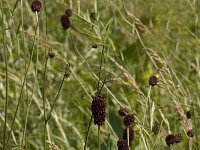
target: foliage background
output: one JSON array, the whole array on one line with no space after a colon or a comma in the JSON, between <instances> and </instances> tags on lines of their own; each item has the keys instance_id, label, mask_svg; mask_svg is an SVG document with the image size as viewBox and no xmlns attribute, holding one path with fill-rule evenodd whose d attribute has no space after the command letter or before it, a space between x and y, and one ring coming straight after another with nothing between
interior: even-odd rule
<instances>
[{"instance_id":1,"label":"foliage background","mask_svg":"<svg viewBox=\"0 0 200 150\"><path fill-rule=\"evenodd\" d=\"M37 25L36 14L31 11L31 0L26 1L20 0L15 1L7 0L1 0L0 52L0 134L1 147L2 149L5 116L4 109L6 105L5 100L8 99L7 114L7 123L6 138L9 134L9 130L12 123L17 104L21 98L17 112L11 136L6 149L20 149L24 146L25 150L43 149L43 132L44 128L43 113L43 90L45 90L46 112L49 112L54 99L61 83L67 64L70 64L71 75L65 79L63 86L47 126L47 140L53 142L61 149L83 149L91 113L90 109L92 97L95 94L99 71L101 65L101 80L109 75L111 81L103 88L103 93L106 97L107 109L107 121L101 128L101 149L117 149L117 140L122 136L123 126L122 119L118 114L119 107L124 106L137 116L136 122L133 126L135 130L135 139L130 149L170 149L165 143L165 136L170 133L182 133L184 138L182 142L173 146L174 149L199 149L199 114L200 66L200 23L199 19L200 11L200 2L196 0L170 0L166 1L158 0L99 0L90 1L70 0L42 1L43 8L39 15L39 25ZM152 75L156 75L159 80L159 85L152 88L150 92L151 99L155 104L155 110L152 117L146 112L149 87L148 78ZM71 18L72 27L65 32L61 27L60 18L68 7L74 12ZM98 148L97 126L92 124L87 148L93 150ZM156 136L149 128L148 118L162 125L159 132ZM55 53L56 57L48 60L45 87L44 82L45 58L49 50ZM188 129L193 129L196 137L189 139L186 133ZM185 114L190 109L192 113L192 118L187 120ZM91 48L94 42L100 45L97 49ZM25 77L25 73L30 60L30 67ZM6 93L6 76L8 83L7 96ZM20 92L23 87L22 94L20 99ZM104 46L104 54L102 54L103 44ZM33 49L33 58L30 58ZM184 121L179 121L181 116ZM6 73L6 66L8 70L7 76ZM143 121L145 115L147 120Z\"/></svg>"}]
</instances>

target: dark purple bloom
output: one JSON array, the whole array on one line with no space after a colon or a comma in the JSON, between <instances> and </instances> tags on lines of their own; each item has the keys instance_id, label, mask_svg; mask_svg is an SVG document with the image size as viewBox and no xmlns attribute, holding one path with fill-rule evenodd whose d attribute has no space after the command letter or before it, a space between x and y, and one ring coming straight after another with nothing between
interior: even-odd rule
<instances>
[{"instance_id":1,"label":"dark purple bloom","mask_svg":"<svg viewBox=\"0 0 200 150\"><path fill-rule=\"evenodd\" d=\"M126 116L128 114L128 110L125 108L120 108L119 113L120 116Z\"/></svg>"},{"instance_id":2,"label":"dark purple bloom","mask_svg":"<svg viewBox=\"0 0 200 150\"><path fill-rule=\"evenodd\" d=\"M180 143L182 141L183 137L181 134L177 134L175 135L176 139L176 143Z\"/></svg>"},{"instance_id":3,"label":"dark purple bloom","mask_svg":"<svg viewBox=\"0 0 200 150\"><path fill-rule=\"evenodd\" d=\"M188 137L194 137L195 133L194 134L194 130L190 129L192 130L188 130L187 133Z\"/></svg>"},{"instance_id":4,"label":"dark purple bloom","mask_svg":"<svg viewBox=\"0 0 200 150\"><path fill-rule=\"evenodd\" d=\"M42 3L38 0L34 0L32 3L31 8L33 12L37 12L35 11L39 12L40 11L42 7Z\"/></svg>"},{"instance_id":5,"label":"dark purple bloom","mask_svg":"<svg viewBox=\"0 0 200 150\"><path fill-rule=\"evenodd\" d=\"M91 107L92 111L92 115L94 119L94 124L99 125L103 125L105 121L106 117L106 106L105 99L102 95L98 94L97 93L95 97L93 97L93 99Z\"/></svg>"},{"instance_id":6,"label":"dark purple bloom","mask_svg":"<svg viewBox=\"0 0 200 150\"><path fill-rule=\"evenodd\" d=\"M155 76L151 76L149 79L149 85L153 86L157 85L158 81L158 78Z\"/></svg>"},{"instance_id":7,"label":"dark purple bloom","mask_svg":"<svg viewBox=\"0 0 200 150\"><path fill-rule=\"evenodd\" d=\"M61 15L61 20L60 18L62 26L64 30L66 30L71 27L71 23L68 16L67 15L63 15L62 17Z\"/></svg>"},{"instance_id":8,"label":"dark purple bloom","mask_svg":"<svg viewBox=\"0 0 200 150\"><path fill-rule=\"evenodd\" d=\"M55 57L55 53L51 52L48 53L49 58L54 58Z\"/></svg>"},{"instance_id":9,"label":"dark purple bloom","mask_svg":"<svg viewBox=\"0 0 200 150\"><path fill-rule=\"evenodd\" d=\"M128 144L127 140L119 139L117 143L118 149L119 150L129 150Z\"/></svg>"},{"instance_id":10,"label":"dark purple bloom","mask_svg":"<svg viewBox=\"0 0 200 150\"><path fill-rule=\"evenodd\" d=\"M92 48L98 48L98 45L94 43L93 45L92 43Z\"/></svg>"},{"instance_id":11,"label":"dark purple bloom","mask_svg":"<svg viewBox=\"0 0 200 150\"><path fill-rule=\"evenodd\" d=\"M170 134L168 135L167 135L165 140L167 145L169 146L174 144L176 141L176 136L174 134Z\"/></svg>"},{"instance_id":12,"label":"dark purple bloom","mask_svg":"<svg viewBox=\"0 0 200 150\"><path fill-rule=\"evenodd\" d=\"M130 126L134 121L134 116L132 115L126 115L124 118L123 122L125 126Z\"/></svg>"},{"instance_id":13,"label":"dark purple bloom","mask_svg":"<svg viewBox=\"0 0 200 150\"><path fill-rule=\"evenodd\" d=\"M65 14L69 17L73 16L71 15L73 14L71 9L67 9L65 12Z\"/></svg>"},{"instance_id":14,"label":"dark purple bloom","mask_svg":"<svg viewBox=\"0 0 200 150\"><path fill-rule=\"evenodd\" d=\"M192 116L191 110L190 110L186 112L187 119L190 119Z\"/></svg>"}]
</instances>

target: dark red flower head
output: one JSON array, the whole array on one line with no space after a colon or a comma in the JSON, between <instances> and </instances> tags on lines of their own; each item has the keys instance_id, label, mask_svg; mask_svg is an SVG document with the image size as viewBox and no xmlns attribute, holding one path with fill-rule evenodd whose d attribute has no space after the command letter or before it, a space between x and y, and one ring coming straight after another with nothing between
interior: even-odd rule
<instances>
[{"instance_id":1,"label":"dark red flower head","mask_svg":"<svg viewBox=\"0 0 200 150\"><path fill-rule=\"evenodd\" d=\"M167 135L165 140L167 145L169 146L174 144L176 141L176 136L174 134L170 134L168 135Z\"/></svg>"},{"instance_id":2,"label":"dark red flower head","mask_svg":"<svg viewBox=\"0 0 200 150\"><path fill-rule=\"evenodd\" d=\"M60 19L63 29L66 30L71 27L71 23L68 16L66 15L61 16L61 19Z\"/></svg>"},{"instance_id":3,"label":"dark red flower head","mask_svg":"<svg viewBox=\"0 0 200 150\"><path fill-rule=\"evenodd\" d=\"M119 150L129 150L128 144L127 140L119 139L117 143L118 149Z\"/></svg>"},{"instance_id":4,"label":"dark red flower head","mask_svg":"<svg viewBox=\"0 0 200 150\"><path fill-rule=\"evenodd\" d=\"M94 119L94 124L99 125L103 125L105 121L106 117L106 106L105 99L102 95L98 94L97 93L95 97L93 97L93 99L91 107L92 111L92 115Z\"/></svg>"},{"instance_id":5,"label":"dark red flower head","mask_svg":"<svg viewBox=\"0 0 200 150\"><path fill-rule=\"evenodd\" d=\"M149 84L150 86L154 86L157 85L158 82L158 78L155 76L151 76L149 79Z\"/></svg>"},{"instance_id":6,"label":"dark red flower head","mask_svg":"<svg viewBox=\"0 0 200 150\"><path fill-rule=\"evenodd\" d=\"M99 44L98 46L95 42L93 45L92 43L92 48L98 48Z\"/></svg>"},{"instance_id":7,"label":"dark red flower head","mask_svg":"<svg viewBox=\"0 0 200 150\"><path fill-rule=\"evenodd\" d=\"M123 130L123 139L126 140L127 140L127 129L129 129L129 143L131 144L133 142L134 136L134 129L130 127Z\"/></svg>"},{"instance_id":8,"label":"dark red flower head","mask_svg":"<svg viewBox=\"0 0 200 150\"><path fill-rule=\"evenodd\" d=\"M176 139L176 143L180 143L182 141L183 137L181 134L177 134L175 135Z\"/></svg>"},{"instance_id":9,"label":"dark red flower head","mask_svg":"<svg viewBox=\"0 0 200 150\"><path fill-rule=\"evenodd\" d=\"M192 111L190 110L186 112L186 116L188 120L189 119L192 117Z\"/></svg>"},{"instance_id":10,"label":"dark red flower head","mask_svg":"<svg viewBox=\"0 0 200 150\"><path fill-rule=\"evenodd\" d=\"M49 58L54 58L55 57L55 53L53 52L49 52L48 54Z\"/></svg>"},{"instance_id":11,"label":"dark red flower head","mask_svg":"<svg viewBox=\"0 0 200 150\"><path fill-rule=\"evenodd\" d=\"M67 9L65 12L65 14L69 17L71 17L73 14L71 9Z\"/></svg>"},{"instance_id":12,"label":"dark red flower head","mask_svg":"<svg viewBox=\"0 0 200 150\"><path fill-rule=\"evenodd\" d=\"M195 133L194 130L190 129L192 130L188 130L187 133L188 137L194 137Z\"/></svg>"},{"instance_id":13,"label":"dark red flower head","mask_svg":"<svg viewBox=\"0 0 200 150\"><path fill-rule=\"evenodd\" d=\"M120 117L121 115L122 117L127 115L128 114L128 110L125 108L123 108L121 107L118 113L119 113Z\"/></svg>"},{"instance_id":14,"label":"dark red flower head","mask_svg":"<svg viewBox=\"0 0 200 150\"><path fill-rule=\"evenodd\" d=\"M34 0L32 3L31 8L33 12L37 12L35 11L39 12L40 11L42 7L42 3L38 0Z\"/></svg>"},{"instance_id":15,"label":"dark red flower head","mask_svg":"<svg viewBox=\"0 0 200 150\"><path fill-rule=\"evenodd\" d=\"M123 122L125 126L129 126L133 123L135 118L134 119L134 115L126 115L123 120Z\"/></svg>"}]
</instances>

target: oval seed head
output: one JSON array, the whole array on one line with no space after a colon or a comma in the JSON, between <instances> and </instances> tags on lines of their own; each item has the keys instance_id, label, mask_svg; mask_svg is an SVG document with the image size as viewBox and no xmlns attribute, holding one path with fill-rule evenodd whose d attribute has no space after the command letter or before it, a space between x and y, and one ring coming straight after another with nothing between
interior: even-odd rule
<instances>
[{"instance_id":1,"label":"oval seed head","mask_svg":"<svg viewBox=\"0 0 200 150\"><path fill-rule=\"evenodd\" d=\"M176 138L174 134L170 134L168 135L167 135L165 140L167 145L169 146L174 144L176 142Z\"/></svg>"},{"instance_id":2,"label":"oval seed head","mask_svg":"<svg viewBox=\"0 0 200 150\"><path fill-rule=\"evenodd\" d=\"M98 48L98 46L95 42L93 45L92 43L92 48Z\"/></svg>"},{"instance_id":3,"label":"oval seed head","mask_svg":"<svg viewBox=\"0 0 200 150\"><path fill-rule=\"evenodd\" d=\"M38 0L34 0L32 3L31 8L33 12L37 12L35 11L39 12L40 11L42 7L42 3Z\"/></svg>"},{"instance_id":4,"label":"oval seed head","mask_svg":"<svg viewBox=\"0 0 200 150\"><path fill-rule=\"evenodd\" d=\"M187 133L188 137L194 137L195 133L194 130L190 129L192 130L188 130Z\"/></svg>"},{"instance_id":5,"label":"oval seed head","mask_svg":"<svg viewBox=\"0 0 200 150\"><path fill-rule=\"evenodd\" d=\"M100 95L101 94L96 94L94 98L93 96L93 100L91 105L92 115L94 119L94 124L97 125L103 125L105 121L106 117L106 105L104 96Z\"/></svg>"},{"instance_id":6,"label":"oval seed head","mask_svg":"<svg viewBox=\"0 0 200 150\"><path fill-rule=\"evenodd\" d=\"M119 115L123 117L127 115L128 114L128 110L126 108L122 108L122 106L119 111L118 110Z\"/></svg>"},{"instance_id":7,"label":"oval seed head","mask_svg":"<svg viewBox=\"0 0 200 150\"><path fill-rule=\"evenodd\" d=\"M176 139L176 143L180 143L182 141L183 137L181 134L177 134L175 135Z\"/></svg>"},{"instance_id":8,"label":"oval seed head","mask_svg":"<svg viewBox=\"0 0 200 150\"><path fill-rule=\"evenodd\" d=\"M69 17L71 17L73 14L71 9L67 9L65 12L65 14Z\"/></svg>"},{"instance_id":9,"label":"oval seed head","mask_svg":"<svg viewBox=\"0 0 200 150\"><path fill-rule=\"evenodd\" d=\"M61 23L61 24L64 30L66 30L71 27L71 23L68 16L67 15L63 15L63 17L62 15L60 19Z\"/></svg>"},{"instance_id":10,"label":"oval seed head","mask_svg":"<svg viewBox=\"0 0 200 150\"><path fill-rule=\"evenodd\" d=\"M158 78L155 76L151 76L149 79L149 84L150 86L154 86L157 85L158 82Z\"/></svg>"},{"instance_id":11,"label":"oval seed head","mask_svg":"<svg viewBox=\"0 0 200 150\"><path fill-rule=\"evenodd\" d=\"M53 52L49 52L48 54L49 58L54 58L55 57L55 53Z\"/></svg>"},{"instance_id":12,"label":"oval seed head","mask_svg":"<svg viewBox=\"0 0 200 150\"><path fill-rule=\"evenodd\" d=\"M191 119L192 115L192 114L191 110L190 110L186 112L186 115L187 119Z\"/></svg>"},{"instance_id":13,"label":"oval seed head","mask_svg":"<svg viewBox=\"0 0 200 150\"><path fill-rule=\"evenodd\" d=\"M129 150L128 144L127 140L119 139L117 143L118 149L119 150Z\"/></svg>"},{"instance_id":14,"label":"oval seed head","mask_svg":"<svg viewBox=\"0 0 200 150\"><path fill-rule=\"evenodd\" d=\"M130 126L134 121L134 119L135 119L133 115L126 115L123 120L124 125L126 126Z\"/></svg>"}]
</instances>

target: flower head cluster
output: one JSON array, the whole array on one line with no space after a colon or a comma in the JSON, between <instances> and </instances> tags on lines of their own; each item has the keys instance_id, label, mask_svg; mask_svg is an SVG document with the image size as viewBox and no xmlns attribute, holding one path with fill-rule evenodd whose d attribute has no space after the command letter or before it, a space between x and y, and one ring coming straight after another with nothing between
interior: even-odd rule
<instances>
[{"instance_id":1,"label":"flower head cluster","mask_svg":"<svg viewBox=\"0 0 200 150\"><path fill-rule=\"evenodd\" d=\"M134 123L135 118L133 114L129 114L128 110L125 108L120 108L119 112L118 110L119 115L123 117L123 123L126 127L123 131L123 135L121 140L119 140L117 144L118 148L118 150L127 150L129 149L129 145L133 142L134 138L134 130L131 126L133 122Z\"/></svg>"},{"instance_id":2,"label":"flower head cluster","mask_svg":"<svg viewBox=\"0 0 200 150\"><path fill-rule=\"evenodd\" d=\"M97 93L95 97L93 97L93 99L91 107L92 111L92 115L94 119L94 124L99 125L103 125L105 121L106 117L106 106L105 99L102 95L98 94Z\"/></svg>"},{"instance_id":3,"label":"flower head cluster","mask_svg":"<svg viewBox=\"0 0 200 150\"><path fill-rule=\"evenodd\" d=\"M172 145L176 143L180 143L182 141L183 137L180 133L177 134L173 135L175 134L171 134L167 135L165 140L167 145L169 146Z\"/></svg>"}]
</instances>

